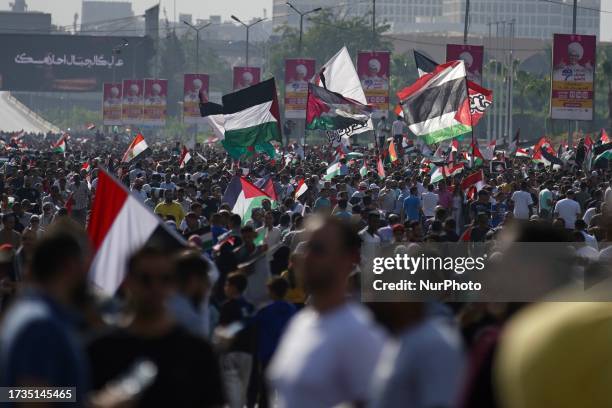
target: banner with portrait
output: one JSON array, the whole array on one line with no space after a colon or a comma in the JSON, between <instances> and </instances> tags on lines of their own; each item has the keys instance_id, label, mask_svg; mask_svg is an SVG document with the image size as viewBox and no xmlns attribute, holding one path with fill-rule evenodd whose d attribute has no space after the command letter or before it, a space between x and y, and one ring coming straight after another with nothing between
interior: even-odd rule
<instances>
[{"instance_id":1,"label":"banner with portrait","mask_svg":"<svg viewBox=\"0 0 612 408\"><path fill-rule=\"evenodd\" d=\"M164 79L146 79L145 82L144 101L143 120L143 124L149 126L165 126L166 121L168 81Z\"/></svg>"},{"instance_id":2,"label":"banner with portrait","mask_svg":"<svg viewBox=\"0 0 612 408\"><path fill-rule=\"evenodd\" d=\"M478 84L482 84L482 77L484 53L484 47L479 45L455 44L447 44L446 55L446 61L462 60L464 61L467 74L467 79Z\"/></svg>"},{"instance_id":3,"label":"banner with portrait","mask_svg":"<svg viewBox=\"0 0 612 408\"><path fill-rule=\"evenodd\" d=\"M554 37L552 62L551 111L551 119L579 120L593 120L594 82L596 62L596 37L589 35L555 34Z\"/></svg>"},{"instance_id":4,"label":"banner with portrait","mask_svg":"<svg viewBox=\"0 0 612 408\"><path fill-rule=\"evenodd\" d=\"M200 101L200 93L204 101L209 101L209 75L205 74L185 74L184 77L183 113L183 122L186 124L195 124L204 123L203 117L201 117L199 105Z\"/></svg>"},{"instance_id":5,"label":"banner with portrait","mask_svg":"<svg viewBox=\"0 0 612 408\"><path fill-rule=\"evenodd\" d=\"M140 79L129 79L123 80L122 101L122 120L123 124L134 125L138 125L142 124L143 118L143 112L144 80Z\"/></svg>"},{"instance_id":6,"label":"banner with portrait","mask_svg":"<svg viewBox=\"0 0 612 408\"><path fill-rule=\"evenodd\" d=\"M390 52L386 51L363 51L358 53L357 60L357 72L368 104L374 107L372 118L379 118L388 114L389 108L389 87L390 65Z\"/></svg>"},{"instance_id":7,"label":"banner with portrait","mask_svg":"<svg viewBox=\"0 0 612 408\"><path fill-rule=\"evenodd\" d=\"M293 119L305 119L306 113L306 104L308 93L308 82L315 74L315 59L285 59L285 94L284 98L285 112L285 117Z\"/></svg>"},{"instance_id":8,"label":"banner with portrait","mask_svg":"<svg viewBox=\"0 0 612 408\"><path fill-rule=\"evenodd\" d=\"M103 117L103 125L113 126L122 124L122 83L103 83L103 99L102 103Z\"/></svg>"},{"instance_id":9,"label":"banner with portrait","mask_svg":"<svg viewBox=\"0 0 612 408\"><path fill-rule=\"evenodd\" d=\"M261 69L258 67L247 67L237 66L233 68L233 90L239 90L256 84L261 81Z\"/></svg>"}]
</instances>

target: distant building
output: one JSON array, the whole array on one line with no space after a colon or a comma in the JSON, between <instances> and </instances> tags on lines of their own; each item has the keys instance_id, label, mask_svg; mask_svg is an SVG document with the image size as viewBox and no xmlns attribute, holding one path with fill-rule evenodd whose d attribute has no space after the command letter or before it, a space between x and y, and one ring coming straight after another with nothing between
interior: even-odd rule
<instances>
[{"instance_id":1,"label":"distant building","mask_svg":"<svg viewBox=\"0 0 612 408\"><path fill-rule=\"evenodd\" d=\"M22 33L49 34L51 31L51 14L39 12L24 12L0 11L0 33Z\"/></svg>"},{"instance_id":2,"label":"distant building","mask_svg":"<svg viewBox=\"0 0 612 408\"><path fill-rule=\"evenodd\" d=\"M520 38L528 38L548 40L556 33L570 33L572 28L573 0L560 0L553 2L549 2L529 0L470 0L470 32L483 34L488 32L488 23L493 23L497 21L509 21L515 18L515 37ZM600 35L600 12L601 0L578 0L577 29L578 34ZM443 18L446 22L463 25L465 17L465 0L443 0Z\"/></svg>"},{"instance_id":3,"label":"distant building","mask_svg":"<svg viewBox=\"0 0 612 408\"><path fill-rule=\"evenodd\" d=\"M566 33L571 31L572 21L572 0L560 0L553 2L530 0L470 0L470 33L488 34L488 23L516 20L515 33L516 38L551 39L554 33ZM465 0L376 0L376 19L378 23L387 22L390 26L389 34L463 32L465 13ZM345 0L341 2L334 0L293 0L292 4L302 12L321 7L331 10L340 17L363 16L371 17L372 2L360 0ZM599 35L600 27L600 12L601 0L578 0L577 32L581 34L592 34ZM299 15L288 7L285 0L273 0L273 30L286 25L295 29L299 28ZM308 19L304 19L304 28L309 29Z\"/></svg>"},{"instance_id":4,"label":"distant building","mask_svg":"<svg viewBox=\"0 0 612 408\"><path fill-rule=\"evenodd\" d=\"M123 1L83 0L82 4L81 23L81 33L89 35L143 35L139 30L144 30L144 26L143 22L136 18L130 22L129 18L134 16L131 2Z\"/></svg>"}]
</instances>

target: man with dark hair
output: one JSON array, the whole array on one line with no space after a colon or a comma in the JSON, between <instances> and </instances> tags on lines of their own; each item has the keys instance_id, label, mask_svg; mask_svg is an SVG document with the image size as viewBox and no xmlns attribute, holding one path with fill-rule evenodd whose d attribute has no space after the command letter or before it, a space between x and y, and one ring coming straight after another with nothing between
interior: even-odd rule
<instances>
[{"instance_id":1,"label":"man with dark hair","mask_svg":"<svg viewBox=\"0 0 612 408\"><path fill-rule=\"evenodd\" d=\"M58 232L41 240L36 247L31 261L30 272L32 287L26 289L9 310L3 320L0 330L0 385L7 387L45 386L62 387L76 387L76 397L79 404L84 406L88 385L88 373L85 354L81 348L75 316L77 305L83 298L86 286L87 266L85 251L72 235Z\"/></svg>"},{"instance_id":2,"label":"man with dark hair","mask_svg":"<svg viewBox=\"0 0 612 408\"><path fill-rule=\"evenodd\" d=\"M209 316L202 316L202 306L205 301L211 286L211 280L209 276L210 266L197 251L187 250L177 255L175 260L176 282L176 292L170 299L168 305L170 311L178 323L195 334L206 337L210 334L210 321Z\"/></svg>"},{"instance_id":3,"label":"man with dark hair","mask_svg":"<svg viewBox=\"0 0 612 408\"><path fill-rule=\"evenodd\" d=\"M132 315L125 326L107 333L92 341L88 349L92 369L94 389L99 389L128 371L140 360L150 360L157 368L157 376L152 385L144 391L138 400L137 406L147 407L156 406L186 406L215 407L223 405L224 397L218 363L210 345L203 339L190 333L176 322L166 306L174 284L177 279L174 262L167 252L151 248L143 248L132 255L128 262L127 275L124 283Z\"/></svg>"},{"instance_id":4,"label":"man with dark hair","mask_svg":"<svg viewBox=\"0 0 612 408\"><path fill-rule=\"evenodd\" d=\"M265 381L264 374L277 347L287 324L296 312L296 307L292 304L286 301L285 297L289 289L289 282L285 279L277 276L271 278L267 284L268 292L271 302L256 313L254 320L257 333L257 353L259 373L259 393L258 397L259 407L268 407L267 387Z\"/></svg>"},{"instance_id":5,"label":"man with dark hair","mask_svg":"<svg viewBox=\"0 0 612 408\"><path fill-rule=\"evenodd\" d=\"M219 326L214 334L217 339L229 339L229 347L221 354L221 366L229 404L230 408L242 408L246 401L246 397L252 365L253 355L252 329L246 327L247 321L254 311L254 306L245 300L243 295L248 285L247 277L243 274L238 272L233 272L227 276L224 287L225 295L227 299L220 309ZM233 337L229 336L234 333Z\"/></svg>"},{"instance_id":6,"label":"man with dark hair","mask_svg":"<svg viewBox=\"0 0 612 408\"><path fill-rule=\"evenodd\" d=\"M305 287L311 295L309 305L300 311L290 322L267 372L268 377L278 394L278 407L289 407L334 406L344 403L362 404L366 402L371 379L383 345L383 335L373 324L369 314L363 306L347 300L349 277L360 260L361 239L352 226L336 218L329 218L320 223L316 223L306 246L302 267Z\"/></svg>"}]
</instances>

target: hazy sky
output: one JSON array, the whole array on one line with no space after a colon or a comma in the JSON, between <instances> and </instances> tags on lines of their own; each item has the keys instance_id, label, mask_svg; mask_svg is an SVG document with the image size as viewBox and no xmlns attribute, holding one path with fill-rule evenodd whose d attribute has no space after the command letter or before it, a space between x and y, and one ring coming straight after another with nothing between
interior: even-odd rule
<instances>
[{"instance_id":1,"label":"hazy sky","mask_svg":"<svg viewBox=\"0 0 612 408\"><path fill-rule=\"evenodd\" d=\"M249 19L255 16L259 17L263 16L263 9L266 8L270 18L272 10L272 0L176 0L177 13L183 13L192 14L194 18L206 18L210 15L220 14L226 20L231 14L235 14L242 19ZM30 9L53 13L53 24L66 25L72 24L74 13L80 13L82 0L26 0ZM612 41L612 13L602 13L601 24L601 40ZM134 13L143 14L145 9L154 5L160 0L132 0ZM173 17L174 0L161 0L162 10L166 6L169 17ZM612 11L612 0L601 0L601 9ZM8 10L11 0L0 0L0 10Z\"/></svg>"}]
</instances>

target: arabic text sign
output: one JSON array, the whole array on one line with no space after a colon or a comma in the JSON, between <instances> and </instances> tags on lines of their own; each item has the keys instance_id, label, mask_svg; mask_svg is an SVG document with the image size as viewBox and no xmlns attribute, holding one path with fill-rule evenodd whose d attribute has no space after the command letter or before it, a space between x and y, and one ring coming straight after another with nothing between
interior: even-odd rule
<instances>
[{"instance_id":1,"label":"arabic text sign","mask_svg":"<svg viewBox=\"0 0 612 408\"><path fill-rule=\"evenodd\" d=\"M594 79L595 73L596 37L587 35L555 34L553 49L553 64L551 95L551 119L580 120L593 120Z\"/></svg>"},{"instance_id":2,"label":"arabic text sign","mask_svg":"<svg viewBox=\"0 0 612 408\"><path fill-rule=\"evenodd\" d=\"M238 66L233 68L233 89L236 90L242 89L256 84L261 81L261 69L258 67L240 67Z\"/></svg>"},{"instance_id":3,"label":"arabic text sign","mask_svg":"<svg viewBox=\"0 0 612 408\"><path fill-rule=\"evenodd\" d=\"M482 75L484 51L484 47L478 45L448 44L446 52L447 57L446 61L460 60L464 61L467 74L467 79L478 84L482 84Z\"/></svg>"},{"instance_id":4,"label":"arabic text sign","mask_svg":"<svg viewBox=\"0 0 612 408\"><path fill-rule=\"evenodd\" d=\"M104 83L103 88L103 125L122 125L122 83Z\"/></svg>"},{"instance_id":5,"label":"arabic text sign","mask_svg":"<svg viewBox=\"0 0 612 408\"><path fill-rule=\"evenodd\" d=\"M115 37L76 35L6 34L0 34L0 75L3 79L2 90L51 92L56 91L68 92L81 91L102 91L103 82L120 81L124 78L130 78L133 74L137 77L143 77L152 53L151 39L139 37L125 37L130 46L121 49L121 54L114 54L112 50L121 44L121 38Z\"/></svg>"},{"instance_id":6,"label":"arabic text sign","mask_svg":"<svg viewBox=\"0 0 612 408\"><path fill-rule=\"evenodd\" d=\"M187 124L194 124L203 123L203 119L201 116L199 106L201 93L204 101L209 101L209 76L206 74L185 74L184 77L183 113L183 121Z\"/></svg>"},{"instance_id":7,"label":"arabic text sign","mask_svg":"<svg viewBox=\"0 0 612 408\"><path fill-rule=\"evenodd\" d=\"M122 94L123 98L122 105L122 120L123 124L128 124L137 125L142 124L143 118L143 101L144 81L141 79L130 79L128 80L123 80L123 89Z\"/></svg>"},{"instance_id":8,"label":"arabic text sign","mask_svg":"<svg viewBox=\"0 0 612 408\"><path fill-rule=\"evenodd\" d=\"M380 117L387 114L389 107L389 95L390 53L386 51L358 52L357 63L357 72L368 103L374 107L373 117Z\"/></svg>"},{"instance_id":9,"label":"arabic text sign","mask_svg":"<svg viewBox=\"0 0 612 408\"><path fill-rule=\"evenodd\" d=\"M286 118L300 119L304 119L306 115L306 104L308 92L308 82L315 74L315 59L287 59L285 62L285 114Z\"/></svg>"},{"instance_id":10,"label":"arabic text sign","mask_svg":"<svg viewBox=\"0 0 612 408\"><path fill-rule=\"evenodd\" d=\"M145 79L144 96L143 124L155 126L164 126L166 121L167 97L168 81L164 79Z\"/></svg>"}]
</instances>

